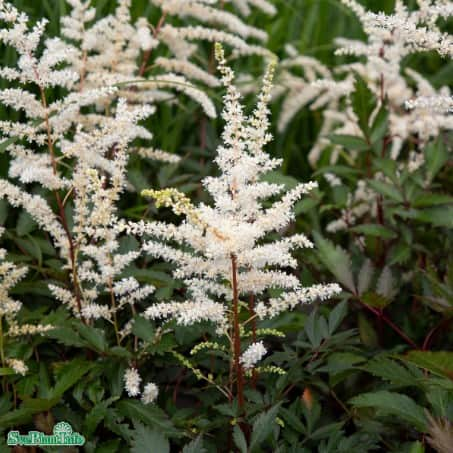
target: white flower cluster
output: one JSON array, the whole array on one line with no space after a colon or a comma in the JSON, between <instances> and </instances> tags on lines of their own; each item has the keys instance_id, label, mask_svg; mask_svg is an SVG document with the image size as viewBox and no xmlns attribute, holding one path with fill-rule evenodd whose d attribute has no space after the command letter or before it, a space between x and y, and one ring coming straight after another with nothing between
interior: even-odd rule
<instances>
[{"instance_id":1,"label":"white flower cluster","mask_svg":"<svg viewBox=\"0 0 453 453\"><path fill-rule=\"evenodd\" d=\"M252 343L243 353L240 358L240 362L245 370L249 370L255 367L257 363L261 361L264 356L267 352L267 350L264 346L262 341L254 343Z\"/></svg>"},{"instance_id":2,"label":"white flower cluster","mask_svg":"<svg viewBox=\"0 0 453 453\"><path fill-rule=\"evenodd\" d=\"M47 231L71 275L71 284L66 287L49 284L53 296L68 307L74 315L86 321L102 318L115 325L118 344L129 331L118 324L117 313L122 310L135 311L135 304L147 298L154 290L153 285L141 285L133 278L125 279L120 275L139 255L139 250L121 253L117 230L113 227L117 211L116 204L127 185L126 170L128 159L128 144L135 139L151 139L151 133L138 123L154 112L154 107L145 102L137 105L128 104L114 87L101 87L107 73L131 77L135 70L141 49L148 49L143 40L146 35L144 24L129 25L129 1L120 1L115 15L88 27L95 16L87 1L71 0L72 14L62 19L62 33L71 43L56 39L43 41L44 51L39 52L45 21L40 22L30 31L27 16L5 1L0 0L1 41L15 49L19 56L17 68L0 68L0 76L19 82L19 88L0 89L0 103L24 112L26 122L1 121L0 130L11 158L8 178L19 180L16 185L5 179L0 179L0 197L7 199L11 205L25 209L43 230ZM4 272L11 272L4 285L4 304L0 308L0 316L9 316L10 336L28 335L46 330L46 326L17 325L11 321L21 304L7 298L7 291L13 283L12 276L25 272L5 265ZM46 99L46 87L61 86L70 90L65 97L50 103ZM44 196L31 193L37 183L55 198L58 211L54 211ZM165 158L168 162L176 160L163 152L140 148L136 152L149 158ZM71 203L72 223L68 222L65 205ZM83 110L97 103L97 113ZM114 68L114 56L122 66ZM107 115L102 110L102 105L110 111ZM102 297L110 303L100 303Z\"/></svg>"},{"instance_id":3,"label":"white flower cluster","mask_svg":"<svg viewBox=\"0 0 453 453\"><path fill-rule=\"evenodd\" d=\"M22 360L18 359L11 358L7 358L6 361L6 365L14 370L15 373L23 376L28 372L28 368L27 366Z\"/></svg>"},{"instance_id":4,"label":"white flower cluster","mask_svg":"<svg viewBox=\"0 0 453 453\"><path fill-rule=\"evenodd\" d=\"M124 387L127 393L131 397L135 397L141 395L141 400L143 404L149 404L155 402L158 396L159 392L158 386L152 382L147 383L144 387L143 392L141 392L140 387L142 380L136 368L128 368L124 374Z\"/></svg>"},{"instance_id":5,"label":"white flower cluster","mask_svg":"<svg viewBox=\"0 0 453 453\"><path fill-rule=\"evenodd\" d=\"M236 263L238 297L259 296L263 307L260 312L272 316L284 310L317 298L324 299L340 291L338 285L315 285L311 289L303 288L296 276L280 269L298 267L291 253L294 249L314 246L309 239L300 234L285 239L269 240L270 233L279 232L294 220L293 206L302 196L317 187L314 183L301 184L281 195L285 190L284 185L266 182L262 177L280 164L280 160L272 158L262 150L272 138L268 131L268 104L271 94L274 65L270 65L255 109L251 115L245 115L240 100L240 95L233 83L234 73L226 65L222 48L218 44L216 51L222 82L226 88L222 116L226 124L222 135L223 143L218 148L215 160L220 170L219 177L206 177L202 183L213 199L212 206L202 203L195 207L186 196L172 189L143 192L156 200L156 205L171 206L176 214L185 215L185 219L178 227L157 222L120 224L118 229L150 237L144 242L143 249L147 254L176 264L175 277L184 281L187 286L187 300L166 302L151 305L144 314L151 319L174 319L178 324L189 325L202 321L210 321L216 324L218 333L226 333L231 327L230 311L233 294L232 258ZM271 288L282 290L282 295L272 300L272 308L267 313L266 291ZM263 202L279 195L280 199L267 206ZM174 242L184 245L184 249L173 246ZM282 310L276 308L280 303Z\"/></svg>"},{"instance_id":6,"label":"white flower cluster","mask_svg":"<svg viewBox=\"0 0 453 453\"><path fill-rule=\"evenodd\" d=\"M396 160L405 141L416 136L421 145L444 130L453 129L452 102L448 86L437 90L419 74L410 68L404 68L405 57L415 52L433 50L445 57L452 57L453 41L450 34L439 31L436 24L439 18L446 18L453 14L450 1L418 0L418 9L409 10L401 0L397 0L394 13L390 15L369 12L355 0L340 0L354 12L360 21L367 36L367 42L339 38L335 41L339 47L336 53L356 56L365 61L337 66L333 73L314 59L298 55L294 48L288 48L290 57L282 62L285 68L275 95L286 94L279 123L280 130L284 130L300 109L309 104L312 110L323 108L324 122L317 140L309 155L310 164L315 165L324 149L331 144L328 138L331 133L362 136L349 99L350 94L354 91L354 74L358 73L366 82L377 98L385 98L389 114L389 128L392 139L390 157ZM296 75L287 70L299 66L304 76ZM332 162L336 162L339 146L331 155Z\"/></svg>"}]
</instances>

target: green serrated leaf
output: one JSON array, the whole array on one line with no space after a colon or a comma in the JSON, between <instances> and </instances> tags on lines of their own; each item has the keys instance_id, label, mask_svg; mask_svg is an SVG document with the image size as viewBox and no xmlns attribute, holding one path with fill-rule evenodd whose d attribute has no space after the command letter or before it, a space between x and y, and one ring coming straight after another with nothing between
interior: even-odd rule
<instances>
[{"instance_id":1,"label":"green serrated leaf","mask_svg":"<svg viewBox=\"0 0 453 453\"><path fill-rule=\"evenodd\" d=\"M336 330L347 315L348 307L347 301L343 301L336 305L329 315L328 322L329 329L329 333L332 335Z\"/></svg>"},{"instance_id":2,"label":"green serrated leaf","mask_svg":"<svg viewBox=\"0 0 453 453\"><path fill-rule=\"evenodd\" d=\"M243 432L242 431L238 425L235 425L233 431L233 439L236 446L239 450L242 453L247 453L248 449L247 448L247 442Z\"/></svg>"},{"instance_id":3,"label":"green serrated leaf","mask_svg":"<svg viewBox=\"0 0 453 453\"><path fill-rule=\"evenodd\" d=\"M358 324L360 339L364 345L370 348L376 348L378 345L378 337L376 332L374 328L370 322L363 313L358 313Z\"/></svg>"},{"instance_id":4,"label":"green serrated leaf","mask_svg":"<svg viewBox=\"0 0 453 453\"><path fill-rule=\"evenodd\" d=\"M362 234L366 236L380 237L386 239L393 239L398 236L394 231L382 225L378 224L364 224L358 225L349 229L352 231Z\"/></svg>"},{"instance_id":5,"label":"green serrated leaf","mask_svg":"<svg viewBox=\"0 0 453 453\"><path fill-rule=\"evenodd\" d=\"M137 420L143 423L147 426L152 427L164 434L170 437L178 437L182 435L173 425L166 414L161 409L154 405L144 405L139 401L130 399L128 400L123 400L117 403L118 412L132 420Z\"/></svg>"},{"instance_id":6,"label":"green serrated leaf","mask_svg":"<svg viewBox=\"0 0 453 453\"><path fill-rule=\"evenodd\" d=\"M369 186L379 193L397 202L401 203L405 200L402 195L397 188L387 183L381 181L373 180L368 181Z\"/></svg>"},{"instance_id":7,"label":"green serrated leaf","mask_svg":"<svg viewBox=\"0 0 453 453\"><path fill-rule=\"evenodd\" d=\"M370 133L369 121L371 115L375 108L376 104L374 95L363 78L356 74L355 77L355 89L351 96L353 110L357 117L360 128L366 137L369 137Z\"/></svg>"},{"instance_id":8,"label":"green serrated leaf","mask_svg":"<svg viewBox=\"0 0 453 453\"><path fill-rule=\"evenodd\" d=\"M280 407L280 403L279 403L266 412L259 415L256 419L253 426L250 443L250 450L252 453L258 449L271 433L276 425L275 420L278 413Z\"/></svg>"},{"instance_id":9,"label":"green serrated leaf","mask_svg":"<svg viewBox=\"0 0 453 453\"><path fill-rule=\"evenodd\" d=\"M147 451L151 451L158 453L170 453L170 445L168 440L160 431L144 426L139 423L135 423L135 429L132 435L132 447L130 451L132 453L142 453Z\"/></svg>"},{"instance_id":10,"label":"green serrated leaf","mask_svg":"<svg viewBox=\"0 0 453 453\"><path fill-rule=\"evenodd\" d=\"M203 443L203 439L201 435L199 436L193 440L183 448L182 453L207 453L207 450L204 448Z\"/></svg>"},{"instance_id":11,"label":"green serrated leaf","mask_svg":"<svg viewBox=\"0 0 453 453\"><path fill-rule=\"evenodd\" d=\"M403 360L441 376L446 376L453 380L453 352L447 351L410 351L407 355L399 356Z\"/></svg>"},{"instance_id":12,"label":"green serrated leaf","mask_svg":"<svg viewBox=\"0 0 453 453\"><path fill-rule=\"evenodd\" d=\"M132 333L141 339L145 341L151 341L154 337L155 330L153 324L148 320L140 316L136 316L134 320L132 328Z\"/></svg>"},{"instance_id":13,"label":"green serrated leaf","mask_svg":"<svg viewBox=\"0 0 453 453\"><path fill-rule=\"evenodd\" d=\"M334 144L343 146L345 149L353 151L364 151L369 149L369 145L363 138L358 136L337 134L333 134L329 136L330 141Z\"/></svg>"},{"instance_id":14,"label":"green serrated leaf","mask_svg":"<svg viewBox=\"0 0 453 453\"><path fill-rule=\"evenodd\" d=\"M58 368L57 377L57 381L55 387L52 389L51 394L52 397L61 397L64 393L67 390L77 383L85 374L96 366L96 364L92 362L86 361L82 359L75 359L71 361L63 364Z\"/></svg>"},{"instance_id":15,"label":"green serrated leaf","mask_svg":"<svg viewBox=\"0 0 453 453\"><path fill-rule=\"evenodd\" d=\"M77 330L82 338L86 341L87 345L93 349L99 352L106 352L108 346L107 342L105 338L105 331L88 325L86 325L80 322L80 323L73 324Z\"/></svg>"},{"instance_id":16,"label":"green serrated leaf","mask_svg":"<svg viewBox=\"0 0 453 453\"><path fill-rule=\"evenodd\" d=\"M370 407L376 410L378 414L395 416L417 427L420 431L424 432L426 431L427 423L424 408L415 403L412 399L405 395L400 393L385 391L378 391L359 395L351 399L350 403L356 407Z\"/></svg>"},{"instance_id":17,"label":"green serrated leaf","mask_svg":"<svg viewBox=\"0 0 453 453\"><path fill-rule=\"evenodd\" d=\"M388 124L389 113L385 106L382 104L372 124L371 129L370 140L373 144L383 139L387 132Z\"/></svg>"},{"instance_id":18,"label":"green serrated leaf","mask_svg":"<svg viewBox=\"0 0 453 453\"><path fill-rule=\"evenodd\" d=\"M427 173L429 181L432 181L440 170L448 160L449 156L443 140L441 136L434 142L432 142L426 146L424 150Z\"/></svg>"},{"instance_id":19,"label":"green serrated leaf","mask_svg":"<svg viewBox=\"0 0 453 453\"><path fill-rule=\"evenodd\" d=\"M388 381L394 385L403 386L414 386L417 382L417 378L423 377L411 371L394 360L387 357L379 357L359 367L359 368L370 373L375 376Z\"/></svg>"},{"instance_id":20,"label":"green serrated leaf","mask_svg":"<svg viewBox=\"0 0 453 453\"><path fill-rule=\"evenodd\" d=\"M100 422L105 418L111 404L118 400L118 397L111 397L106 400L99 403L94 406L86 415L84 419L84 432L87 436L91 436L95 431Z\"/></svg>"},{"instance_id":21,"label":"green serrated leaf","mask_svg":"<svg viewBox=\"0 0 453 453\"><path fill-rule=\"evenodd\" d=\"M453 204L453 197L444 194L430 193L423 193L418 196L412 201L412 205L416 208L421 208L430 207L434 206L439 205Z\"/></svg>"},{"instance_id":22,"label":"green serrated leaf","mask_svg":"<svg viewBox=\"0 0 453 453\"><path fill-rule=\"evenodd\" d=\"M312 235L314 236L320 259L323 263L336 278L342 284L353 293L356 291L351 266L351 262L349 254L344 250L341 247L333 245L330 241L321 237L317 232Z\"/></svg>"}]
</instances>

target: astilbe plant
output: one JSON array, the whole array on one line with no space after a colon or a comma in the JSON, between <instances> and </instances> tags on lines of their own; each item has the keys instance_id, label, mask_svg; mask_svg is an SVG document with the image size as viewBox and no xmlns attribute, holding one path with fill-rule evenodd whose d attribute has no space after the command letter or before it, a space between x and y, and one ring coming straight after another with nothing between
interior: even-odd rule
<instances>
[{"instance_id":1,"label":"astilbe plant","mask_svg":"<svg viewBox=\"0 0 453 453\"><path fill-rule=\"evenodd\" d=\"M0 126L4 139L2 146L10 155L9 177L16 183L0 179L0 196L7 199L11 205L24 209L49 237L61 264L48 287L53 297L64 304L71 315L88 326L101 319L113 325L118 347L130 332L127 321L135 312L134 304L154 291L153 285L140 285L133 277L122 278L123 270L137 258L140 253L132 251L120 253L117 233L113 226L117 212L117 202L127 186L126 169L128 158L128 143L137 138L149 138L150 133L137 123L154 112L150 105L128 106L124 98L112 103L111 96L117 92L115 88L89 88L72 90L80 75L70 68L74 50L57 38L47 40L42 54L38 49L46 21L38 22L32 30L28 28L26 15L7 3L0 2L0 18L3 22L0 38L4 44L12 46L19 55L17 68L1 67L0 74L8 80L16 82L16 87L0 91L0 101L10 108L24 112L24 121L1 121ZM6 322L10 331L25 334L46 332L48 328L16 325L14 313L20 308L5 296L5 307L10 311L1 315L1 323ZM101 103L109 101L111 116L95 120L81 110L97 102ZM69 90L62 99L50 102L48 96L49 87ZM19 268L5 274L4 291L11 287L13 276L23 273ZM121 325L117 313L129 311Z\"/></svg>"},{"instance_id":2,"label":"astilbe plant","mask_svg":"<svg viewBox=\"0 0 453 453\"><path fill-rule=\"evenodd\" d=\"M272 233L279 233L295 218L293 208L296 202L315 187L315 183L300 184L283 194L285 186L264 181L263 176L280 165L282 160L270 157L263 149L272 138L268 131L268 106L275 63L268 67L255 111L247 117L240 102L240 96L234 84L234 72L227 66L221 44L216 44L216 58L226 91L222 116L225 122L221 145L217 149L215 160L220 172L219 176L204 178L203 185L212 198L212 204L193 204L187 196L174 189L146 190L143 194L154 199L157 206L171 207L175 214L185 217L179 225L156 222L121 222L119 228L127 232L144 236L143 251L151 257L171 262L175 264L174 278L183 281L186 288L187 299L152 303L142 315L148 319L163 323L162 329L169 329L172 325L189 326L206 321L215 326L215 331L207 330L205 341L196 345L191 353L198 353L204 350L225 351L229 362L229 377L216 376L194 367L188 359L176 352L176 357L186 366L192 369L198 378L216 386L231 402L236 398L241 415L244 415L246 375L255 383L259 373L268 372L285 373L280 368L271 365L259 366L268 349L259 337L276 332L259 329L259 322L318 299L325 300L340 292L338 284L320 284L304 287L294 273L288 273L288 269L296 269L299 265L291 253L296 248L313 248L312 242L303 234L296 234L276 240Z\"/></svg>"},{"instance_id":3,"label":"astilbe plant","mask_svg":"<svg viewBox=\"0 0 453 453\"><path fill-rule=\"evenodd\" d=\"M388 112L389 135L388 140L388 155L396 161L405 143L415 140L421 145L438 136L441 131L453 127L451 114L452 97L447 86L436 89L420 74L406 65L407 57L420 52L435 51L445 58L451 57L452 39L448 33L440 31L436 23L451 16L452 10L448 1L444 2L418 1L418 9L410 10L401 0L396 3L394 14L375 13L368 11L354 0L343 0L344 4L353 11L358 18L366 35L366 42L341 38L336 38L336 54L358 57L364 60L336 66L332 71L314 59L299 55L295 49L290 49L290 57L281 63L284 68L301 67L304 73L301 77L286 70L282 73L278 94L286 94L278 127L282 132L299 110L308 104L312 110L323 109L324 121L317 140L309 155L310 162L314 167L324 152L330 152L330 162L336 162L344 141L339 137L332 142L331 134L352 136L366 141L357 114L351 105L357 77L361 77L372 94L384 101ZM413 166L412 161L422 159L421 153L415 153L408 164ZM372 116L377 115L379 104ZM350 158L354 159L355 153L351 153Z\"/></svg>"},{"instance_id":4,"label":"astilbe plant","mask_svg":"<svg viewBox=\"0 0 453 453\"><path fill-rule=\"evenodd\" d=\"M120 0L114 13L95 22L95 10L88 1L70 0L72 8L70 15L62 17L62 35L69 41L71 50L71 66L79 75L76 87L81 91L90 88L117 84L120 88L117 95L126 98L129 102L141 104L174 100L174 91L187 95L201 105L206 115L210 117L216 117L215 106L205 92L205 88L218 86L218 80L205 68L191 60L202 58L201 46L203 42L222 41L232 47L238 56L255 54L269 57L270 53L263 47L246 43L246 39L250 38L265 42L267 33L243 23L234 13L225 11L216 2L167 0L151 1L152 5L161 9L161 16L157 24L149 24L145 17L140 17L135 24L131 23L130 0ZM140 154L147 156L167 156L158 150L141 150ZM204 25L184 25L185 17L201 21ZM180 17L179 25L171 25L172 17ZM268 13L273 11L265 8L266 2L256 2L258 7L262 4Z\"/></svg>"}]
</instances>

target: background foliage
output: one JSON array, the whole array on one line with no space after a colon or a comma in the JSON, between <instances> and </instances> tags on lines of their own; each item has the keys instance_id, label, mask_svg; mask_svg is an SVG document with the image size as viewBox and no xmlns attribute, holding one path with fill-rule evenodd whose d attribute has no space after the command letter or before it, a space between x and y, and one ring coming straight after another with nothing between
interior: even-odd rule
<instances>
[{"instance_id":1,"label":"background foliage","mask_svg":"<svg viewBox=\"0 0 453 453\"><path fill-rule=\"evenodd\" d=\"M427 172L432 185L422 189L417 175L398 175L388 159L373 158L373 171L383 171L393 181L373 188L382 195L386 213L384 226L365 222L348 231L323 237L324 226L344 205L348 190L363 173L360 160L354 169L342 162L346 185L330 189L321 176L327 162L321 161L314 176L305 156L315 141L321 122L320 112L303 109L283 134L276 134L268 152L284 159L283 174L275 174L275 179L291 184L313 178L320 180L320 191L298 207L298 218L293 230L315 235L318 251L301 253L300 279L305 283L336 279L345 289L340 301L283 315L260 327L278 329L286 334L286 341L268 339L274 352L268 360L287 370L286 376L262 376L258 388L248 390L250 434L249 447L238 427L236 407L220 403L214 391L203 387L170 353L176 344L187 351L199 335L197 329L179 328L175 340L164 335L160 343L148 346L153 358L148 370L162 389L156 406L145 406L124 396L122 379L128 352L111 346L103 331L70 319L50 298L46 283L61 278L60 263L30 217L0 201L0 222L8 229L2 240L11 260L26 264L32 269L11 293L25 303L24 319L51 322L60 327L46 336L13 345L24 358L35 357L27 377L14 379L14 388L0 394L0 433L17 426L23 431L33 428L48 432L56 421L65 420L88 438L85 452L148 451L151 444L156 452L173 451L196 452L221 450L220 445L241 451L318 452L374 451L411 452L432 451L426 435L437 440L437 451L452 451L453 395L453 337L450 324L453 316L453 230L451 137L445 134L426 148ZM202 123L197 105L188 103L185 108L161 107L151 119L155 145L185 157L179 166L148 163L132 158L129 178L139 193L143 188L175 186L198 197L200 178L215 171L210 162L217 143L221 121L206 122L206 146L201 146ZM269 48L282 57L284 44L291 42L301 53L317 57L329 67L345 59L333 55L335 37L363 38L357 19L336 0L274 0L279 13L273 19L257 13L250 21L269 31ZM418 69L436 86L450 83L453 75L453 63L430 53L408 58L407 65ZM49 17L48 35L58 35L59 17L66 11L64 0L14 0L14 4L34 18ZM166 265L143 263L129 273L158 287L157 297L163 297L178 286L165 275ZM138 220L146 214L165 219L172 216L166 212L160 213L132 192L122 201L123 215ZM133 0L133 14L147 15L151 23L158 22L147 0ZM140 318L134 332L143 342L152 338L153 325ZM257 75L263 72L260 60L250 59L236 67ZM99 18L115 8L114 0L94 0ZM373 9L393 10L393 0L361 2ZM2 64L10 64L16 57L10 50L1 49ZM5 155L0 155L0 175L6 176L8 166ZM356 244L358 234L366 237L363 251ZM124 251L135 246L133 238L124 241ZM274 123L279 114L279 104L273 104ZM198 359L204 366L212 358L200 355ZM12 113L1 108L1 119ZM201 58L209 59L209 47ZM222 93L210 93L219 101ZM6 449L0 438L0 450Z\"/></svg>"}]
</instances>

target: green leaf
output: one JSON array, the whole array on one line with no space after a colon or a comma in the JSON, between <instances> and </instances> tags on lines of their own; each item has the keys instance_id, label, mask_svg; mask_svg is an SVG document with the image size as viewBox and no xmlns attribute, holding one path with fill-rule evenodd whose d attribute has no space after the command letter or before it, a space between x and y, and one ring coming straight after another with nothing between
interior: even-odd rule
<instances>
[{"instance_id":1,"label":"green leaf","mask_svg":"<svg viewBox=\"0 0 453 453\"><path fill-rule=\"evenodd\" d=\"M74 330L66 326L62 326L51 330L44 333L46 337L54 339L63 344L67 346L74 346L82 348L87 347L87 342L81 339Z\"/></svg>"},{"instance_id":2,"label":"green leaf","mask_svg":"<svg viewBox=\"0 0 453 453\"><path fill-rule=\"evenodd\" d=\"M403 360L441 376L446 376L453 380L453 352L447 351L410 351L407 355L399 356Z\"/></svg>"},{"instance_id":3,"label":"green leaf","mask_svg":"<svg viewBox=\"0 0 453 453\"><path fill-rule=\"evenodd\" d=\"M386 380L395 385L402 386L413 386L417 384L417 378L423 377L411 371L394 360L387 357L377 357L366 364L359 367L361 369L368 372L377 377ZM415 371L419 371L416 368Z\"/></svg>"},{"instance_id":4,"label":"green leaf","mask_svg":"<svg viewBox=\"0 0 453 453\"><path fill-rule=\"evenodd\" d=\"M423 444L419 441L414 441L410 446L410 448L409 453L425 453L425 448Z\"/></svg>"},{"instance_id":5,"label":"green leaf","mask_svg":"<svg viewBox=\"0 0 453 453\"><path fill-rule=\"evenodd\" d=\"M269 183L276 184L280 184L284 185L286 189L291 189L295 187L299 184L299 181L295 178L291 176L285 175L279 171L271 171L262 176L261 180Z\"/></svg>"},{"instance_id":6,"label":"green leaf","mask_svg":"<svg viewBox=\"0 0 453 453\"><path fill-rule=\"evenodd\" d=\"M6 428L11 427L17 425L30 423L33 416L36 412L35 410L27 408L19 408L21 409L14 410L0 416L0 428Z\"/></svg>"},{"instance_id":7,"label":"green leaf","mask_svg":"<svg viewBox=\"0 0 453 453\"><path fill-rule=\"evenodd\" d=\"M117 453L120 446L121 440L119 439L115 439L113 440L107 441L102 443L102 444L97 445L95 452L96 453Z\"/></svg>"},{"instance_id":8,"label":"green leaf","mask_svg":"<svg viewBox=\"0 0 453 453\"><path fill-rule=\"evenodd\" d=\"M145 424L158 430L162 433L170 437L178 437L182 435L174 426L165 413L161 409L154 405L145 405L139 401L131 399L119 401L116 406L121 414L128 417L132 420L137 420Z\"/></svg>"},{"instance_id":9,"label":"green leaf","mask_svg":"<svg viewBox=\"0 0 453 453\"><path fill-rule=\"evenodd\" d=\"M334 352L329 356L327 360L327 364L322 367L318 368L317 371L327 372L333 376L343 372L348 371L352 372L355 366L362 363L367 359L357 354L350 352Z\"/></svg>"},{"instance_id":10,"label":"green leaf","mask_svg":"<svg viewBox=\"0 0 453 453\"><path fill-rule=\"evenodd\" d=\"M140 316L134 318L132 329L132 333L141 339L148 342L152 340L154 337L155 330L153 324L148 320Z\"/></svg>"},{"instance_id":11,"label":"green leaf","mask_svg":"<svg viewBox=\"0 0 453 453\"><path fill-rule=\"evenodd\" d=\"M14 136L9 138L8 138L0 142L0 153L3 153L6 149L9 146L13 144L20 139L19 138L19 137Z\"/></svg>"},{"instance_id":12,"label":"green leaf","mask_svg":"<svg viewBox=\"0 0 453 453\"><path fill-rule=\"evenodd\" d=\"M314 173L314 177L320 175L324 173L332 173L339 176L354 180L356 178L354 177L361 173L356 169L343 165L328 165L321 168Z\"/></svg>"},{"instance_id":13,"label":"green leaf","mask_svg":"<svg viewBox=\"0 0 453 453\"><path fill-rule=\"evenodd\" d=\"M37 228L37 224L28 212L24 211L21 211L18 218L16 226L16 232L18 236L25 236L25 235L30 233Z\"/></svg>"},{"instance_id":14,"label":"green leaf","mask_svg":"<svg viewBox=\"0 0 453 453\"><path fill-rule=\"evenodd\" d=\"M300 433L305 433L305 428L299 417L292 411L284 408L280 408L280 415L286 424L288 424L291 428Z\"/></svg>"},{"instance_id":15,"label":"green leaf","mask_svg":"<svg viewBox=\"0 0 453 453\"><path fill-rule=\"evenodd\" d=\"M170 453L170 445L168 440L162 433L157 430L146 427L139 423L135 423L135 429L132 435L132 447L130 451L132 453L141 453L151 451L158 453Z\"/></svg>"},{"instance_id":16,"label":"green leaf","mask_svg":"<svg viewBox=\"0 0 453 453\"><path fill-rule=\"evenodd\" d=\"M336 305L334 309L330 312L328 320L329 332L332 335L338 327L346 316L347 315L348 307L347 301L343 301Z\"/></svg>"},{"instance_id":17,"label":"green leaf","mask_svg":"<svg viewBox=\"0 0 453 453\"><path fill-rule=\"evenodd\" d=\"M412 205L416 208L421 208L430 207L438 205L453 204L453 197L444 194L430 193L423 193L417 197L413 200Z\"/></svg>"},{"instance_id":18,"label":"green leaf","mask_svg":"<svg viewBox=\"0 0 453 453\"><path fill-rule=\"evenodd\" d=\"M351 266L351 262L349 254L339 246L336 246L328 240L321 237L317 232L312 235L314 236L320 259L323 263L336 278L337 280L353 293L356 291Z\"/></svg>"},{"instance_id":19,"label":"green leaf","mask_svg":"<svg viewBox=\"0 0 453 453\"><path fill-rule=\"evenodd\" d=\"M375 409L379 414L388 415L393 415L413 425L421 431L425 432L427 423L425 413L423 408L415 403L412 399L405 395L394 392L384 391L378 391L359 395L351 399L350 403L357 407L370 407Z\"/></svg>"},{"instance_id":20,"label":"green leaf","mask_svg":"<svg viewBox=\"0 0 453 453\"><path fill-rule=\"evenodd\" d=\"M401 203L405 200L402 195L397 188L387 183L381 181L373 180L368 180L369 186L379 193L397 202Z\"/></svg>"},{"instance_id":21,"label":"green leaf","mask_svg":"<svg viewBox=\"0 0 453 453\"><path fill-rule=\"evenodd\" d=\"M374 273L374 269L373 264L370 259L366 258L363 263L358 274L357 281L357 288L359 295L364 294L370 287L371 283Z\"/></svg>"},{"instance_id":22,"label":"green leaf","mask_svg":"<svg viewBox=\"0 0 453 453\"><path fill-rule=\"evenodd\" d=\"M247 444L246 439L242 431L238 425L235 425L233 431L233 439L236 446L239 449L240 453L247 453Z\"/></svg>"},{"instance_id":23,"label":"green leaf","mask_svg":"<svg viewBox=\"0 0 453 453\"><path fill-rule=\"evenodd\" d=\"M358 324L360 339L364 345L370 348L376 348L378 345L378 339L377 334L374 328L370 322L363 313L359 312L358 315Z\"/></svg>"},{"instance_id":24,"label":"green leaf","mask_svg":"<svg viewBox=\"0 0 453 453\"><path fill-rule=\"evenodd\" d=\"M203 439L201 435L200 435L183 448L182 453L207 453L207 450L204 448L203 443Z\"/></svg>"},{"instance_id":25,"label":"green leaf","mask_svg":"<svg viewBox=\"0 0 453 453\"><path fill-rule=\"evenodd\" d=\"M0 376L13 375L15 374L15 371L11 368L4 367L0 367Z\"/></svg>"},{"instance_id":26,"label":"green leaf","mask_svg":"<svg viewBox=\"0 0 453 453\"><path fill-rule=\"evenodd\" d=\"M95 431L100 422L105 418L111 404L118 400L118 397L111 397L106 400L99 403L94 406L86 415L84 419L84 432L87 436L91 436Z\"/></svg>"},{"instance_id":27,"label":"green leaf","mask_svg":"<svg viewBox=\"0 0 453 453\"><path fill-rule=\"evenodd\" d=\"M280 407L280 403L279 403L266 412L259 415L254 422L251 436L250 445L250 452L256 451L260 446L267 438L269 436L276 425L275 420Z\"/></svg>"},{"instance_id":28,"label":"green leaf","mask_svg":"<svg viewBox=\"0 0 453 453\"><path fill-rule=\"evenodd\" d=\"M382 225L378 224L364 224L358 225L350 228L351 231L366 235L367 236L380 237L384 239L391 239L396 238L397 234L388 228Z\"/></svg>"},{"instance_id":29,"label":"green leaf","mask_svg":"<svg viewBox=\"0 0 453 453\"><path fill-rule=\"evenodd\" d=\"M381 106L372 124L371 129L370 140L373 144L384 138L387 131L388 125L389 112L383 104Z\"/></svg>"},{"instance_id":30,"label":"green leaf","mask_svg":"<svg viewBox=\"0 0 453 453\"><path fill-rule=\"evenodd\" d=\"M70 388L80 380L85 374L96 366L96 363L91 362L80 359L75 359L71 361L60 366L58 370L57 378L57 382L55 386L51 392L51 397L61 397L64 393L64 392Z\"/></svg>"},{"instance_id":31,"label":"green leaf","mask_svg":"<svg viewBox=\"0 0 453 453\"><path fill-rule=\"evenodd\" d=\"M426 146L424 150L426 166L427 170L427 175L430 181L432 181L440 170L448 160L449 156L446 148L443 142L442 135L434 142L432 142Z\"/></svg>"},{"instance_id":32,"label":"green leaf","mask_svg":"<svg viewBox=\"0 0 453 453\"><path fill-rule=\"evenodd\" d=\"M105 337L105 332L102 330L85 324L81 323L74 324L80 335L87 343L90 347L96 351L101 352L106 352L108 346Z\"/></svg>"},{"instance_id":33,"label":"green leaf","mask_svg":"<svg viewBox=\"0 0 453 453\"><path fill-rule=\"evenodd\" d=\"M366 292L366 293L362 295L361 300L367 305L376 308L380 308L380 309L384 308L388 305L389 305L391 301L389 299L382 295L375 292Z\"/></svg>"},{"instance_id":34,"label":"green leaf","mask_svg":"<svg viewBox=\"0 0 453 453\"><path fill-rule=\"evenodd\" d=\"M353 110L358 118L359 127L367 138L370 135L369 120L371 115L376 105L374 96L372 92L368 87L364 79L357 74L355 76L355 89L351 96Z\"/></svg>"},{"instance_id":35,"label":"green leaf","mask_svg":"<svg viewBox=\"0 0 453 453\"><path fill-rule=\"evenodd\" d=\"M339 433L344 424L344 422L335 422L337 423L332 423L325 426L323 426L317 429L312 433L310 434L309 438L313 440L320 440L333 437L335 433Z\"/></svg>"},{"instance_id":36,"label":"green leaf","mask_svg":"<svg viewBox=\"0 0 453 453\"><path fill-rule=\"evenodd\" d=\"M442 227L453 228L453 206L445 206L443 207L438 207L428 208L421 210L416 211L414 216L412 218L425 223L429 223L437 227Z\"/></svg>"},{"instance_id":37,"label":"green leaf","mask_svg":"<svg viewBox=\"0 0 453 453\"><path fill-rule=\"evenodd\" d=\"M334 144L343 146L345 149L353 151L363 151L369 149L369 145L362 137L350 135L336 134L331 134L329 137L330 141Z\"/></svg>"},{"instance_id":38,"label":"green leaf","mask_svg":"<svg viewBox=\"0 0 453 453\"><path fill-rule=\"evenodd\" d=\"M388 265L391 266L395 264L401 264L407 262L410 257L411 251L410 247L406 244L401 242L394 247L390 250Z\"/></svg>"}]
</instances>

